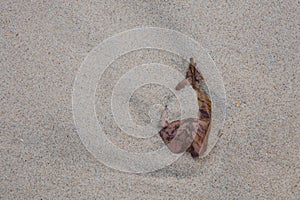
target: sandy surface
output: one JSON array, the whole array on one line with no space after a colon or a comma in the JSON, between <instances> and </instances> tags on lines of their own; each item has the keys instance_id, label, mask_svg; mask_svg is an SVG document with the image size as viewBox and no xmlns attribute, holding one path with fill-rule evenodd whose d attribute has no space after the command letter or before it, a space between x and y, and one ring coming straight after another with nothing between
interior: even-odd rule
<instances>
[{"instance_id":1,"label":"sandy surface","mask_svg":"<svg viewBox=\"0 0 300 200\"><path fill-rule=\"evenodd\" d=\"M29 1L0 1L1 47L0 99L1 103L0 124L0 199L255 199L295 199L300 196L299 123L299 19L299 5L296 1L243 3L236 1L220 4L212 2L176 1L174 3L146 1L111 3L110 1L82 3L75 1L55 1L51 2ZM120 172L101 164L83 145L73 120L72 105L72 96L73 84L81 64L88 53L103 40L119 32L142 26L155 26L179 31L195 39L209 52L216 64L223 78L227 96L227 117L218 143L205 159L193 160L188 154L184 154L178 161L163 169L145 174L135 174ZM104 85L107 92L115 83L115 79L131 66L151 61L161 62L177 68L182 59L168 53L140 51L128 55L112 64L112 68L99 80L95 108L99 122L106 126L108 138L114 143L129 151L131 146L138 146L137 151L145 151L157 148L161 143L156 137L147 142L130 140L118 132L118 127L111 122L111 117L100 108L107 100L108 93L102 92ZM154 85L141 87L133 96L130 103L133 118L140 124L149 123L149 116L145 114L153 104L162 103L173 98L171 94ZM147 98L149 91L154 92L158 97ZM179 69L184 73L184 66Z\"/></svg>"}]
</instances>

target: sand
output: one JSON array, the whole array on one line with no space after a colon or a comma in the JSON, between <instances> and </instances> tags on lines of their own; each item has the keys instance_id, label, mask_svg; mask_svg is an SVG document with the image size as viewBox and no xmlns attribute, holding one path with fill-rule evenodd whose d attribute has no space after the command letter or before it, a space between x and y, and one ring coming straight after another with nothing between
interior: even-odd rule
<instances>
[{"instance_id":1,"label":"sand","mask_svg":"<svg viewBox=\"0 0 300 200\"><path fill-rule=\"evenodd\" d=\"M0 124L0 199L295 199L300 196L299 183L300 178L299 127L299 20L299 6L296 1L250 2L232 1L225 3L185 1L168 2L144 1L97 2L57 1L46 2L34 1L2 1L0 5L1 47L0 99L1 103ZM110 168L97 159L85 146L73 118L72 95L75 80L81 66L89 52L104 40L118 33L138 27L158 27L178 31L198 41L211 56L217 67L223 80L227 97L226 110L227 115L217 143L205 158L193 160L187 152L169 166L153 172L136 174L123 172ZM162 142L157 135L147 140L132 138L123 133L108 112L111 91L122 75L132 67L151 62L158 62L174 67L184 74L186 63L181 57L168 52L143 49L115 60L97 83L95 110L99 123L104 126L107 137L111 142L127 151L138 152L147 152L162 147ZM146 85L137 89L130 100L129 107L133 120L140 125L150 123L160 111L160 107L152 106L173 101L174 108L170 118L178 117L177 103L170 91L158 85Z\"/></svg>"}]
</instances>

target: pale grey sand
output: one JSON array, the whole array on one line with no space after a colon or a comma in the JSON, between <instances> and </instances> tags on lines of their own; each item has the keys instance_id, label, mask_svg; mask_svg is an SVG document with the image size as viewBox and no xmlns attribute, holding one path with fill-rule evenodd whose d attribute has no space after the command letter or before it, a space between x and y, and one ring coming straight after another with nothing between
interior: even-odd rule
<instances>
[{"instance_id":1,"label":"pale grey sand","mask_svg":"<svg viewBox=\"0 0 300 200\"><path fill-rule=\"evenodd\" d=\"M75 1L55 1L51 2L29 1L1 1L0 5L1 35L0 39L1 47L0 99L1 103L0 140L0 199L298 199L300 195L299 110L299 5L296 1L250 2L232 1L225 3L187 1L183 2L153 1L121 1L113 3L109 1L83 3ZM87 150L80 139L73 120L72 105L72 94L73 84L81 64L88 53L103 40L117 33L130 29L145 26L160 27L179 31L197 40L211 55L222 75L227 95L227 116L219 142L205 159L193 160L187 153L170 166L155 172L144 174L130 174L111 169L95 159ZM142 51L129 54L112 64L112 69L107 71L96 93L95 108L99 122L106 125L107 135L112 142L129 151L133 145L137 151L148 151L158 147L162 143L157 136L146 142L133 140L119 133L109 114L100 108L102 103L108 101L109 90L102 92L100 87L111 88L122 71L144 62L162 62L178 68L183 72L185 67L181 58L170 54L154 51L148 52ZM159 86L142 86L133 96L130 103L133 118L140 124L149 123L148 109L150 104L164 103L173 98L170 93L163 93ZM149 99L149 91L158 96ZM119 70L115 74L114 67ZM241 106L236 105L241 100Z\"/></svg>"}]
</instances>

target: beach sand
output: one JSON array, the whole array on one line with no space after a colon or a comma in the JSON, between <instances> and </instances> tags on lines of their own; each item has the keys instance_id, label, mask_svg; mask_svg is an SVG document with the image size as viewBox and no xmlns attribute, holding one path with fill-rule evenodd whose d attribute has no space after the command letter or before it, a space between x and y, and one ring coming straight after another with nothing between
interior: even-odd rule
<instances>
[{"instance_id":1,"label":"beach sand","mask_svg":"<svg viewBox=\"0 0 300 200\"><path fill-rule=\"evenodd\" d=\"M225 3L186 1L115 1L90 1L86 3L75 1L5 1L0 2L1 48L0 99L1 103L0 124L0 199L298 199L300 195L299 112L299 76L299 6L296 1L272 2L252 2L232 1ZM179 31L198 41L210 55L214 61L223 79L227 98L226 110L227 114L219 141L206 158L193 160L187 152L170 166L153 172L138 174L121 172L104 165L89 152L81 140L73 119L72 94L75 78L83 61L90 51L105 39L118 33L138 27L159 27ZM158 136L146 141L142 140L134 140L120 132L110 115L100 105L109 105L111 89L123 73L131 67L148 62L160 62L179 68L183 74L187 66L182 65L182 58L166 52L140 50L124 56L114 62L103 78L99 80L96 93L95 108L99 122L106 127L107 137L115 144L130 152L134 146L136 151L146 152L161 147L162 142ZM165 102L172 94L156 85L140 87L130 101L131 116L140 124L149 123L148 108L142 106Z\"/></svg>"}]
</instances>

